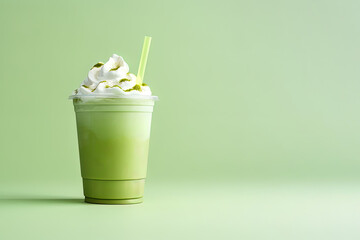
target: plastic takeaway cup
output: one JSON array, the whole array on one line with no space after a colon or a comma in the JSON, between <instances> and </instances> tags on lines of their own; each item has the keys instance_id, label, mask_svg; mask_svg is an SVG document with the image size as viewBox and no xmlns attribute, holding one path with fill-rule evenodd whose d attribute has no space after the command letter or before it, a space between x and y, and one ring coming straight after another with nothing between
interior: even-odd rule
<instances>
[{"instance_id":1,"label":"plastic takeaway cup","mask_svg":"<svg viewBox=\"0 0 360 240\"><path fill-rule=\"evenodd\" d=\"M80 98L73 98L73 102L76 115L77 128L81 170L85 202L91 203L108 204L132 204L143 202L144 188L147 168L149 145L151 122L154 102L158 97L126 97L128 98L114 97L83 96Z\"/></svg>"}]
</instances>

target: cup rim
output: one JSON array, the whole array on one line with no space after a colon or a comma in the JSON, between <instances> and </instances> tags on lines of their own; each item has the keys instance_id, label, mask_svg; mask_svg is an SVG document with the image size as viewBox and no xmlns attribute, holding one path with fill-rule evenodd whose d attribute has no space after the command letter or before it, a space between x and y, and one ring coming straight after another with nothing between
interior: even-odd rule
<instances>
[{"instance_id":1,"label":"cup rim","mask_svg":"<svg viewBox=\"0 0 360 240\"><path fill-rule=\"evenodd\" d=\"M117 98L122 99L131 99L146 100L150 100L157 101L159 100L158 96L151 96L133 95L129 96L131 95L126 96L126 95L107 94L106 94L94 94L90 95L70 95L68 99L72 100L75 99L81 99L85 98L89 99L104 99L102 98L111 99Z\"/></svg>"}]
</instances>

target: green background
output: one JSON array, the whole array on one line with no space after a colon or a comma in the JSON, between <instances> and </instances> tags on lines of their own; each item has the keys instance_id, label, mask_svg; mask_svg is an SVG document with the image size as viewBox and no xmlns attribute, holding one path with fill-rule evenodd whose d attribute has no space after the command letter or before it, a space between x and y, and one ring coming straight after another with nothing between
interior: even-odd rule
<instances>
[{"instance_id":1,"label":"green background","mask_svg":"<svg viewBox=\"0 0 360 240\"><path fill-rule=\"evenodd\" d=\"M344 231L350 237L360 236L354 224L360 220L360 211L353 211L360 196L358 188L360 121L359 107L360 71L359 65L360 47L359 17L360 2L355 0L333 1L265 1L189 1L83 1L2 1L0 5L0 77L1 83L0 156L0 207L3 212L0 217L0 237L50 239L54 231L61 240L69 230L78 238L96 239L116 236L128 239L227 238L278 239L285 236L289 239L315 239L345 236ZM81 205L82 194L75 121L72 103L67 98L86 76L90 66L99 61L106 61L114 52L124 57L132 72L136 73L144 35L153 36L145 80L160 99L156 104L153 119L147 186L144 204L130 207Z\"/></svg>"}]
</instances>

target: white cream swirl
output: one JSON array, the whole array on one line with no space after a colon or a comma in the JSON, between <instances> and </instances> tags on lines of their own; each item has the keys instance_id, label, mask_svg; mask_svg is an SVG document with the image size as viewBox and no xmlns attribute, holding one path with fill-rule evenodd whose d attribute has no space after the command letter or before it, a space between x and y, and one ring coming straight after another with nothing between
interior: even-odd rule
<instances>
[{"instance_id":1,"label":"white cream swirl","mask_svg":"<svg viewBox=\"0 0 360 240\"><path fill-rule=\"evenodd\" d=\"M87 77L82 83L80 87L73 92L73 96L77 96L80 97L86 95L102 95L107 94L130 96L151 96L152 94L150 88L145 84L140 85L136 84L136 76L129 72L129 67L122 57L115 54L114 53L105 64L100 62L94 65L89 72Z\"/></svg>"}]
</instances>

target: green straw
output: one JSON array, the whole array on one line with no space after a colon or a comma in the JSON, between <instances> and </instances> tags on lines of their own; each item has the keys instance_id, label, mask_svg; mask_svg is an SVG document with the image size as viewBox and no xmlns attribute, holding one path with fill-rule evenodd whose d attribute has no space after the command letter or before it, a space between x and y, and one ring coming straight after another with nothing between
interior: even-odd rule
<instances>
[{"instance_id":1,"label":"green straw","mask_svg":"<svg viewBox=\"0 0 360 240\"><path fill-rule=\"evenodd\" d=\"M139 66L138 71L137 77L136 79L136 83L140 85L142 84L145 72L146 65L149 51L151 42L151 37L145 36L142 52Z\"/></svg>"}]
</instances>

